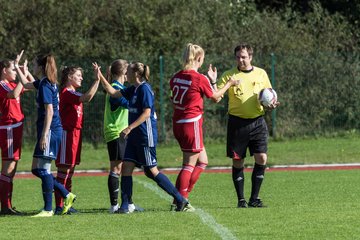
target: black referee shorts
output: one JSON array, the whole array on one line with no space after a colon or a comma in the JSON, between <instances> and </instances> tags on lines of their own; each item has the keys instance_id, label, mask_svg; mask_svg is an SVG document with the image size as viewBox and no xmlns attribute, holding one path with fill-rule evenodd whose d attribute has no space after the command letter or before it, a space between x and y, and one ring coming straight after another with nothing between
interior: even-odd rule
<instances>
[{"instance_id":1,"label":"black referee shorts","mask_svg":"<svg viewBox=\"0 0 360 240\"><path fill-rule=\"evenodd\" d=\"M252 119L246 119L240 118L229 114L227 130L227 156L233 159L236 155L243 159L246 157L246 152L248 147L251 157L255 153L267 153L268 129L265 120L262 116Z\"/></svg>"}]
</instances>

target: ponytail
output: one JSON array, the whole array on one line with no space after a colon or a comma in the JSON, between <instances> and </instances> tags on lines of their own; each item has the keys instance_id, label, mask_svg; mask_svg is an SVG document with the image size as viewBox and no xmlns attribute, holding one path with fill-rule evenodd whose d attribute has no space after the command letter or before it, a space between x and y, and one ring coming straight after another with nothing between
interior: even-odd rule
<instances>
[{"instance_id":1,"label":"ponytail","mask_svg":"<svg viewBox=\"0 0 360 240\"><path fill-rule=\"evenodd\" d=\"M139 62L134 62L136 63L132 63L128 66L133 70L133 72L138 74L143 79L147 81L151 80L150 79L150 68L149 66Z\"/></svg>"},{"instance_id":2,"label":"ponytail","mask_svg":"<svg viewBox=\"0 0 360 240\"><path fill-rule=\"evenodd\" d=\"M43 74L47 76L51 83L56 84L57 82L57 69L55 59L53 55L51 54L47 54L45 55L41 55L37 56L36 60L39 67L41 67L43 70Z\"/></svg>"},{"instance_id":3,"label":"ponytail","mask_svg":"<svg viewBox=\"0 0 360 240\"><path fill-rule=\"evenodd\" d=\"M143 68L143 72L142 77L147 81L151 80L150 79L150 70L149 66L144 64Z\"/></svg>"}]
</instances>

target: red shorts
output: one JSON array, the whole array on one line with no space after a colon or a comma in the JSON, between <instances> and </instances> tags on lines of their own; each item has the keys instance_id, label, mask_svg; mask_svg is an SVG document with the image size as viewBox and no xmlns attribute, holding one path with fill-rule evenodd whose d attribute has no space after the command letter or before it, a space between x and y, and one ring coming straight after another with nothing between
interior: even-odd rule
<instances>
[{"instance_id":1,"label":"red shorts","mask_svg":"<svg viewBox=\"0 0 360 240\"><path fill-rule=\"evenodd\" d=\"M202 151L204 147L203 140L203 129L202 131L203 118L198 119L197 121L189 122L177 123L173 121L173 132L175 137L179 143L180 147L183 152L193 152L197 153Z\"/></svg>"},{"instance_id":2,"label":"red shorts","mask_svg":"<svg viewBox=\"0 0 360 240\"><path fill-rule=\"evenodd\" d=\"M57 167L63 166L72 167L80 164L80 160L82 143L81 129L74 129L70 131L64 130L63 129L61 144L59 152L57 158L55 162Z\"/></svg>"},{"instance_id":3,"label":"red shorts","mask_svg":"<svg viewBox=\"0 0 360 240\"><path fill-rule=\"evenodd\" d=\"M24 123L20 122L15 124L10 125L0 126L0 144L2 160L4 161L15 160L15 161L20 160L21 156L22 137L23 135L23 124Z\"/></svg>"}]
</instances>

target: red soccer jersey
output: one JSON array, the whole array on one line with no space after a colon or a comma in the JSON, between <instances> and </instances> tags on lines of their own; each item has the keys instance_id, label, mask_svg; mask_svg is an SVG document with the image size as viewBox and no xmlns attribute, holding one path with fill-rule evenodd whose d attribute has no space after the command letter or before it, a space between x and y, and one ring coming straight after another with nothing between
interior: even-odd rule
<instances>
[{"instance_id":1,"label":"red soccer jersey","mask_svg":"<svg viewBox=\"0 0 360 240\"><path fill-rule=\"evenodd\" d=\"M15 82L10 82L0 81L0 125L8 125L16 123L23 121L24 117L20 102L20 97L13 99L7 98L7 94L12 91L16 87L17 83Z\"/></svg>"},{"instance_id":2,"label":"red soccer jersey","mask_svg":"<svg viewBox=\"0 0 360 240\"><path fill-rule=\"evenodd\" d=\"M80 129L82 128L83 120L83 105L81 101L80 103L80 98L82 94L73 90L65 88L61 91L60 98L60 112L61 122L64 130L71 130L75 128Z\"/></svg>"},{"instance_id":3,"label":"red soccer jersey","mask_svg":"<svg viewBox=\"0 0 360 240\"><path fill-rule=\"evenodd\" d=\"M174 75L170 81L170 88L172 92L172 100L174 108L173 121L191 119L195 118L199 116L203 113L203 97L204 95L208 98L212 97L213 91L209 79L205 76L193 70L182 70Z\"/></svg>"}]
</instances>

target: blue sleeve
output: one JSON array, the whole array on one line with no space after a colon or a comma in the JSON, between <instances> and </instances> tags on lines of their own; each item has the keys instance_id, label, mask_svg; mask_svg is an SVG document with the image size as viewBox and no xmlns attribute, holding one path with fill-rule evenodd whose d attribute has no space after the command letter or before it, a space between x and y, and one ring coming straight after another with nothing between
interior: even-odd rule
<instances>
[{"instance_id":1,"label":"blue sleeve","mask_svg":"<svg viewBox=\"0 0 360 240\"><path fill-rule=\"evenodd\" d=\"M134 93L135 89L135 87L133 86L131 86L125 89L121 89L120 91L124 98L128 100L130 100Z\"/></svg>"},{"instance_id":2,"label":"blue sleeve","mask_svg":"<svg viewBox=\"0 0 360 240\"><path fill-rule=\"evenodd\" d=\"M40 80L35 80L33 83L33 86L36 87L34 88L38 90L39 88Z\"/></svg>"},{"instance_id":3,"label":"blue sleeve","mask_svg":"<svg viewBox=\"0 0 360 240\"><path fill-rule=\"evenodd\" d=\"M151 88L148 84L144 84L142 88L142 90L139 94L140 99L139 99L141 103L143 109L146 108L152 108L154 104L154 98L153 93Z\"/></svg>"},{"instance_id":4,"label":"blue sleeve","mask_svg":"<svg viewBox=\"0 0 360 240\"><path fill-rule=\"evenodd\" d=\"M112 111L116 110L119 106L120 107L128 108L128 100L123 97L119 98L116 98L110 97L109 100L111 108Z\"/></svg>"},{"instance_id":5,"label":"blue sleeve","mask_svg":"<svg viewBox=\"0 0 360 240\"><path fill-rule=\"evenodd\" d=\"M121 107L128 108L128 100L123 97L117 98L110 97L109 99L111 111L115 111L118 107ZM112 87L117 90L120 91L122 89L119 85L115 84L112 84Z\"/></svg>"},{"instance_id":6,"label":"blue sleeve","mask_svg":"<svg viewBox=\"0 0 360 240\"><path fill-rule=\"evenodd\" d=\"M42 103L38 103L41 104L53 104L53 93L49 85L50 84L42 84L39 89L39 95L41 100L42 98Z\"/></svg>"}]
</instances>

